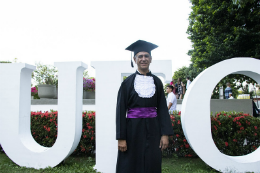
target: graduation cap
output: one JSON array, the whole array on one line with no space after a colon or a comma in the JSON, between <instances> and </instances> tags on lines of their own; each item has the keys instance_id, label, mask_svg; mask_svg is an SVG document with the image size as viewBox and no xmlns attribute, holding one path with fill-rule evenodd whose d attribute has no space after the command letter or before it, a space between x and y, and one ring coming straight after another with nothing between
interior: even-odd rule
<instances>
[{"instance_id":1,"label":"graduation cap","mask_svg":"<svg viewBox=\"0 0 260 173\"><path fill-rule=\"evenodd\" d=\"M158 47L158 46L152 43L141 40L139 40L133 43L125 49L128 50L130 50L128 51L134 52L134 56L138 53L143 51L144 52L148 52L151 56L151 51L156 48ZM133 65L132 58L132 53L131 55L131 66L134 67Z\"/></svg>"}]
</instances>

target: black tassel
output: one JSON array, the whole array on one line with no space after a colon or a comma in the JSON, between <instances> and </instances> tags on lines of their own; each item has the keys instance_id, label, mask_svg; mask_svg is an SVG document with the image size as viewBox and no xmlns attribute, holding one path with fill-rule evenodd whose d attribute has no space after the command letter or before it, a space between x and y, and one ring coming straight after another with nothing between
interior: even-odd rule
<instances>
[{"instance_id":1,"label":"black tassel","mask_svg":"<svg viewBox=\"0 0 260 173\"><path fill-rule=\"evenodd\" d=\"M131 53L131 67L133 68L134 67L132 59L132 51Z\"/></svg>"}]
</instances>

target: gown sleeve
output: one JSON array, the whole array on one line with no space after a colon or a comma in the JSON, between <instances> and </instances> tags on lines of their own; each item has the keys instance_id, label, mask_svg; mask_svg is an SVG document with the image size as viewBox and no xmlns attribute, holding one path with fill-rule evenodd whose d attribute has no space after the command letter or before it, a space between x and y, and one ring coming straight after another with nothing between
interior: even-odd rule
<instances>
[{"instance_id":1,"label":"gown sleeve","mask_svg":"<svg viewBox=\"0 0 260 173\"><path fill-rule=\"evenodd\" d=\"M119 90L117 99L116 114L116 140L126 140L126 120L127 102L127 90L124 82L123 81Z\"/></svg>"},{"instance_id":2,"label":"gown sleeve","mask_svg":"<svg viewBox=\"0 0 260 173\"><path fill-rule=\"evenodd\" d=\"M173 135L173 131L172 124L170 118L170 117L167 106L162 82L161 82L159 78L159 82L157 79L157 90L158 94L157 107L158 118L160 123L161 129L161 137L162 135L166 135L170 136Z\"/></svg>"}]
</instances>

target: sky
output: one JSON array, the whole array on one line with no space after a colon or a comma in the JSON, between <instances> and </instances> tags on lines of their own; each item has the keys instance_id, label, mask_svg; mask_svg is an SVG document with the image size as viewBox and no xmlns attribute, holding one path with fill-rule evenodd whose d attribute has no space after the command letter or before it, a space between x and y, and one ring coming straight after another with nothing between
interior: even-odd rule
<instances>
[{"instance_id":1,"label":"sky","mask_svg":"<svg viewBox=\"0 0 260 173\"><path fill-rule=\"evenodd\" d=\"M144 40L160 46L151 52L154 60L172 60L173 72L182 67L190 64L190 56L187 55L188 50L191 49L191 43L186 33L189 22L188 18L191 11L191 5L189 0L183 0L179 1L173 0L130 0L99 0L95 1L91 0L59 1L47 0L43 1L13 0L0 1L0 61L13 61L16 57L18 62L34 65L39 62L52 65L56 62L71 61L81 61L89 65L91 61L115 61L117 60L130 62L131 52L124 49L137 40ZM91 67L88 71L90 76L95 76L95 72Z\"/></svg>"}]
</instances>

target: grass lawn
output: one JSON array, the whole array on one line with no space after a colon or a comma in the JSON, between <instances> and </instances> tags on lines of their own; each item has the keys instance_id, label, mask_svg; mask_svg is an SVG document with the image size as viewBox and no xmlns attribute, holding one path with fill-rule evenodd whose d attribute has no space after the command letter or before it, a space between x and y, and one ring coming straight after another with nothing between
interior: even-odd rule
<instances>
[{"instance_id":1,"label":"grass lawn","mask_svg":"<svg viewBox=\"0 0 260 173\"><path fill-rule=\"evenodd\" d=\"M21 167L17 165L8 158L5 154L6 153L0 153L0 173L95 173L95 172L92 167L95 165L95 161L93 158L89 157L83 157L71 156L65 160L65 163L63 163L53 168L49 168L37 170L32 168L29 168Z\"/></svg>"},{"instance_id":2,"label":"grass lawn","mask_svg":"<svg viewBox=\"0 0 260 173\"><path fill-rule=\"evenodd\" d=\"M95 161L93 158L89 157L83 157L71 156L64 161L66 162L59 165L54 168L49 168L37 170L32 168L29 168L21 167L12 162L4 153L0 153L0 172L3 173L58 173L90 173L95 172L92 168L94 164L95 166ZM173 157L171 158L163 158L162 167L162 172L165 173L200 173L213 172L217 172L208 166L199 158L183 158Z\"/></svg>"},{"instance_id":3,"label":"grass lawn","mask_svg":"<svg viewBox=\"0 0 260 173\"><path fill-rule=\"evenodd\" d=\"M162 172L165 173L209 173L214 173L219 172L210 167L206 164L199 158L183 158L174 157L170 158L163 158L162 165Z\"/></svg>"}]
</instances>

